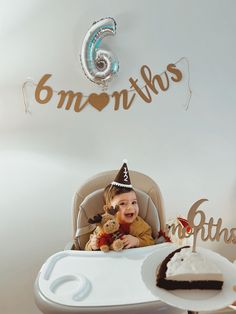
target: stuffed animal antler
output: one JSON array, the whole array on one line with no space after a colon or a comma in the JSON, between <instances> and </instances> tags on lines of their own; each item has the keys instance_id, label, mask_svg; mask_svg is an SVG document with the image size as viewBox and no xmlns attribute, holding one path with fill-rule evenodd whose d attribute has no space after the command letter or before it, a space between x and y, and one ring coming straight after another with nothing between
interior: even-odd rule
<instances>
[{"instance_id":1,"label":"stuffed animal antler","mask_svg":"<svg viewBox=\"0 0 236 314\"><path fill-rule=\"evenodd\" d=\"M98 223L102 221L102 215L100 214L95 215L93 218L89 218L88 221L90 224Z\"/></svg>"},{"instance_id":2,"label":"stuffed animal antler","mask_svg":"<svg viewBox=\"0 0 236 314\"><path fill-rule=\"evenodd\" d=\"M119 205L116 205L115 208L112 206L110 207L106 205L104 205L104 211L114 216L115 216L115 215L119 210Z\"/></svg>"}]
</instances>

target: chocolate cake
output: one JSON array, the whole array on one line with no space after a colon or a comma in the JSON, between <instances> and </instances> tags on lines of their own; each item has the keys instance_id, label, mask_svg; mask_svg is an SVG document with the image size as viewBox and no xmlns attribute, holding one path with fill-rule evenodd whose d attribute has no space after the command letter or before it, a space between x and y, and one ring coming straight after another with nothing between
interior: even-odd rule
<instances>
[{"instance_id":1,"label":"chocolate cake","mask_svg":"<svg viewBox=\"0 0 236 314\"><path fill-rule=\"evenodd\" d=\"M164 259L159 268L157 272L157 281L156 285L161 288L168 290L185 289L197 289L218 290L222 289L223 283L223 278L222 274L215 264L210 260L202 253L198 252L192 252L192 250L189 246L185 246L178 249L171 253Z\"/></svg>"}]
</instances>

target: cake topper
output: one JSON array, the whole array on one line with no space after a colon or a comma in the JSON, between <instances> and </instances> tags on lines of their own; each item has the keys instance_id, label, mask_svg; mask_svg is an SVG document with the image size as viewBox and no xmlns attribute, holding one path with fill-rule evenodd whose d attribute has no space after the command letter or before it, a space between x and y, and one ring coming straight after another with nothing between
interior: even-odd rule
<instances>
[{"instance_id":1,"label":"cake topper","mask_svg":"<svg viewBox=\"0 0 236 314\"><path fill-rule=\"evenodd\" d=\"M170 227L168 224L168 230L174 234L177 232L180 239L187 238L193 235L193 240L192 251L196 253L196 246L197 238L199 235L204 242L209 240L212 241L219 241L223 237L224 242L227 244L231 243L236 244L236 228L226 229L228 228L222 228L222 218L219 218L215 224L212 216L207 223L206 216L203 210L199 209L200 205L209 200L205 199L200 199L193 204L190 208L188 212L187 219L188 223L191 228L191 231L188 226L184 227L180 224L176 225L172 224ZM198 222L196 220L197 216L199 216Z\"/></svg>"}]
</instances>

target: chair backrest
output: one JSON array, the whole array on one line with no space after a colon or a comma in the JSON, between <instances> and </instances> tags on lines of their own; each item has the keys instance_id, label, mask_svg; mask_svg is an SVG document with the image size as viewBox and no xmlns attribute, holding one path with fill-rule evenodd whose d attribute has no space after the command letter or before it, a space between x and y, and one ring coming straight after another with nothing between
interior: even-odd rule
<instances>
[{"instance_id":1,"label":"chair backrest","mask_svg":"<svg viewBox=\"0 0 236 314\"><path fill-rule=\"evenodd\" d=\"M94 226L88 223L88 219L99 213L102 213L104 204L103 195L103 191L106 186L112 182L117 173L117 169L100 173L87 180L75 194L73 202L73 227L74 249L84 249L85 245L89 239L89 236L94 229ZM132 184L135 188L140 211L139 214L152 228L153 236L156 237L160 228L163 230L165 225L165 218L161 193L159 188L156 182L146 175L135 171L129 170L129 173Z\"/></svg>"}]
</instances>

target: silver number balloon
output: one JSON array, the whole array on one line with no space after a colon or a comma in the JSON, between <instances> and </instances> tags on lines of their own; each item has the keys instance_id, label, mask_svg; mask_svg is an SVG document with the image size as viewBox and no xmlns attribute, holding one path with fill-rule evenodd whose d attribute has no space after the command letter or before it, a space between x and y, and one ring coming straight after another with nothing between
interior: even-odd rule
<instances>
[{"instance_id":1,"label":"silver number balloon","mask_svg":"<svg viewBox=\"0 0 236 314\"><path fill-rule=\"evenodd\" d=\"M84 39L82 46L80 58L82 67L86 76L93 82L97 84L101 84L105 86L110 79L118 72L119 66L118 60L115 57L111 52L99 48L103 38L110 35L114 36L116 32L116 23L113 18L107 17L109 18L104 18L98 21L93 23L93 24L87 33Z\"/></svg>"}]
</instances>

